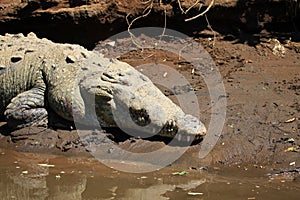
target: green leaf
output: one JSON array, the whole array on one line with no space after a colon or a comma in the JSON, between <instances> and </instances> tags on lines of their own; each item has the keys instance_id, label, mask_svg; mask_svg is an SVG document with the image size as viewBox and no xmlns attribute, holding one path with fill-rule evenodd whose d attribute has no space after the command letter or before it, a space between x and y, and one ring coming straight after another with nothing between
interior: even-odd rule
<instances>
[{"instance_id":1,"label":"green leaf","mask_svg":"<svg viewBox=\"0 0 300 200\"><path fill-rule=\"evenodd\" d=\"M179 171L181 172L177 172L171 173L174 175L185 175L189 173L185 171Z\"/></svg>"}]
</instances>

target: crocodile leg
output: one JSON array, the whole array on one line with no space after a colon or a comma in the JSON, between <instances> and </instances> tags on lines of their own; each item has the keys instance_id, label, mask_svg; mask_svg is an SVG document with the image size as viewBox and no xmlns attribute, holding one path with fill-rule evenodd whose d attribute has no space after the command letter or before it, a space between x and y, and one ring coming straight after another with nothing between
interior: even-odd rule
<instances>
[{"instance_id":1,"label":"crocodile leg","mask_svg":"<svg viewBox=\"0 0 300 200\"><path fill-rule=\"evenodd\" d=\"M33 88L29 90L19 94L11 100L10 104L6 108L4 114L7 120L8 126L12 128L19 128L31 126L47 126L48 122L48 113L45 107L44 102L45 88Z\"/></svg>"}]
</instances>

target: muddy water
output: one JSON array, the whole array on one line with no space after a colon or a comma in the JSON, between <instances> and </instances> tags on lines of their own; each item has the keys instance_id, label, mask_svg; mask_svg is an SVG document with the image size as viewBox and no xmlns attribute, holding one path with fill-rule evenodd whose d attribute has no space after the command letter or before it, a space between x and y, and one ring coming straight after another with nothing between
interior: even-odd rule
<instances>
[{"instance_id":1,"label":"muddy water","mask_svg":"<svg viewBox=\"0 0 300 200\"><path fill-rule=\"evenodd\" d=\"M64 199L68 200L91 199L141 199L146 200L159 199L163 200L168 199L220 199L224 200L245 199L270 199L274 200L289 199L300 199L300 182L284 179L269 179L266 169L255 168L233 167L228 169L218 168L212 168L208 170L195 170L181 169L170 167L154 172L143 174L132 174L120 172L102 165L100 162L92 158L66 157L52 155L29 153L23 153L4 149L0 149L0 199L20 199L24 200L29 199ZM181 170L185 170L189 173L182 175L177 175L171 174Z\"/></svg>"}]
</instances>

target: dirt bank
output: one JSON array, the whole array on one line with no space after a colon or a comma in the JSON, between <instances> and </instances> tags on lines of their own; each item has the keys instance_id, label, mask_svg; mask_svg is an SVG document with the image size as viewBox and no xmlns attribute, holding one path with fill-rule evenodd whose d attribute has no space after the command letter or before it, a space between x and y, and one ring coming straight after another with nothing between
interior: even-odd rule
<instances>
[{"instance_id":1,"label":"dirt bank","mask_svg":"<svg viewBox=\"0 0 300 200\"><path fill-rule=\"evenodd\" d=\"M189 35L193 35L207 27L206 21L204 17L200 17L195 20L185 22L185 20L195 16L206 9L210 5L210 0L201 1L189 0L181 1L180 6L177 0L149 1L114 0L110 1L74 0L23 0L21 4L19 0L5 0L0 2L0 35L7 32L14 33L24 32L22 33L34 32L40 37L45 37L57 42L62 42L77 43L92 49L97 42L122 31L127 30L128 25L126 17L130 23L139 16L139 20L134 21L132 28L138 27L151 26L164 27L165 15L167 20L167 27L184 33ZM207 14L207 18L215 30L225 35L231 34L242 42L257 42L259 35L254 35L266 29L270 36L274 36L286 39L290 37L294 40L300 40L294 28L300 28L298 23L296 23L299 18L299 10L295 9L295 5L289 5L289 1L279 0L268 1L268 0L255 1L249 0L216 0L213 6Z\"/></svg>"},{"instance_id":2,"label":"dirt bank","mask_svg":"<svg viewBox=\"0 0 300 200\"><path fill-rule=\"evenodd\" d=\"M208 14L209 21L215 32L208 29L206 21L203 17L191 22L184 22L184 19L191 17L198 13L196 8L187 15L182 15L175 1L164 1L163 7L157 3L153 3L153 11L146 17L136 22L134 26L164 26L164 8L167 14L167 27L187 34L195 39L209 52L222 75L227 95L227 113L225 125L220 139L211 153L203 160L198 159L198 145L192 146L182 158L177 161L174 165L199 167L213 163L231 164L246 163L275 166L282 168L288 168L299 167L300 125L300 47L297 28L293 22L296 18L287 14L287 7L281 7L287 4L281 1L266 4L262 1L247 2L235 1L218 2ZM110 1L95 3L91 2L90 5L77 6L82 1L35 1L20 3L16 1L1 1L0 33L9 33L35 31L39 37L46 37L57 42L64 42L77 43L91 49L95 47L98 41L105 39L114 34L127 29L126 16L131 13L128 19L132 20L143 12L148 5L134 1ZM28 128L20 131L28 133L28 137L18 138L18 132L12 133L13 137L2 135L1 146L10 147L17 146L18 150L33 151L51 148L55 153L63 152L67 154L88 154L74 131ZM178 69L178 57L158 51L135 51L121 56L120 59L135 66L145 63L162 62L184 74L195 90L201 103L200 108L203 112L201 118L205 124L209 124L211 113L209 95L204 82L199 81L199 75L192 73L192 69L189 63L180 63L182 68ZM164 143L155 141L131 140L124 138L118 138L119 145L137 152L162 147ZM182 5L184 10L188 8L194 1L185 1ZM10 132L2 127L1 134L6 135ZM173 99L174 95L165 91L166 95ZM100 141L107 139L95 138ZM118 136L118 130L113 133Z\"/></svg>"}]
</instances>

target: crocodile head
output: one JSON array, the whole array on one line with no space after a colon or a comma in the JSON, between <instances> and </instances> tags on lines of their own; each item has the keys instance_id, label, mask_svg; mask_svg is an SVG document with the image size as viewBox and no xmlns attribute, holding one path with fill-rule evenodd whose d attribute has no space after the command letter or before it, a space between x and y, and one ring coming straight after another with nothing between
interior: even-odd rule
<instances>
[{"instance_id":1,"label":"crocodile head","mask_svg":"<svg viewBox=\"0 0 300 200\"><path fill-rule=\"evenodd\" d=\"M117 126L135 136L146 137L157 135L168 137L177 137L178 140L183 141L200 140L206 133L206 129L202 122L195 117L191 115L184 113L180 107L175 104L167 97L152 83L150 79L139 72L128 64L123 62L115 61L101 74L94 73L92 77L86 78L81 84L89 94L95 95L95 102L91 105L95 105L95 109L98 120L102 126Z\"/></svg>"}]
</instances>

